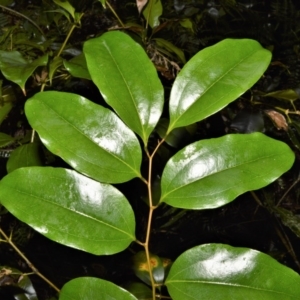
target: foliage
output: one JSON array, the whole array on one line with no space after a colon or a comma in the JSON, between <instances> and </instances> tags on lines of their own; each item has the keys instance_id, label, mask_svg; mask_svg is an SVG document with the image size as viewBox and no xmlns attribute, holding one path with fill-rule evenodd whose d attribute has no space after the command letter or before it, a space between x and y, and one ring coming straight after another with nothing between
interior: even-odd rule
<instances>
[{"instance_id":1,"label":"foliage","mask_svg":"<svg viewBox=\"0 0 300 300\"><path fill-rule=\"evenodd\" d=\"M241 299L276 299L284 295L285 299L299 298L299 275L261 252L214 243L188 248L174 261L149 252L155 247L150 242L152 234L153 213L164 207L198 210L218 208L231 202L240 194L261 188L275 181L293 165L294 153L286 144L268 137L261 133L231 134L211 139L199 139L195 134L198 123L219 112L246 92L258 81L269 65L272 54L252 39L226 39L197 53L186 64L186 57L194 54L192 49L183 50L165 38L169 31L177 28L195 38L195 27L205 21L204 12L211 16L215 13L213 5L202 10L205 1L197 6L193 1L175 1L175 13L183 12L182 17L174 16L171 10L168 18L164 20L161 0L147 1L139 8L140 18L138 22L121 19L117 13L118 9L108 1L99 2L116 17L117 25L113 28L123 30L106 33L85 42L82 53L70 43L72 32L84 22L83 8L87 2L80 8L67 1L45 1L40 12L51 25L55 24L67 38L59 41L57 31L44 34L38 23L30 19L31 30L11 29L10 34L16 38L9 44L9 34L1 37L0 68L5 79L18 85L26 96L26 83L31 82L30 96L25 105L26 118L33 130L30 144L28 137L19 138L2 133L2 147L21 144L12 154L7 165L8 174L0 181L0 202L13 215L47 237L61 244L97 255L112 255L127 249L137 253L133 256L133 270L141 281L124 284L126 290L106 280L88 277L76 278L64 284L58 299L96 299L101 292L101 299L155 299L169 295L174 299L192 299L201 293L205 299ZM253 105L262 105L262 99L271 98L286 101L293 106L297 96L297 90L252 90ZM104 101L93 102L79 94L68 92L74 77L82 78L74 82L93 82L99 90ZM148 220L145 229L140 221L140 211L134 209L133 201L123 194L121 183L134 185L136 201L143 198L148 205ZM39 151L54 153L75 170L65 168L41 167L44 163ZM224 1L215 18L222 22L222 16L239 13L241 6L232 5L232 1ZM276 126L290 130L295 121L287 114L288 122L268 110L268 114ZM2 121L12 109L13 92L3 98ZM157 75L158 70L163 81L175 79L171 87L169 101L165 101L167 90ZM32 29L35 39L26 43L25 51L21 45ZM140 194L135 179L139 180L147 191L147 196ZM268 202L269 211L287 216L282 209L276 209ZM251 132L262 119L258 118L243 132ZM285 219L285 223L296 231L298 225ZM136 252L133 243L144 250ZM288 133L297 146L297 138ZM243 128L237 121L234 128ZM8 243L13 244L11 238L5 237ZM52 90L44 92L49 84ZM143 231L142 238L136 232Z\"/></svg>"}]
</instances>

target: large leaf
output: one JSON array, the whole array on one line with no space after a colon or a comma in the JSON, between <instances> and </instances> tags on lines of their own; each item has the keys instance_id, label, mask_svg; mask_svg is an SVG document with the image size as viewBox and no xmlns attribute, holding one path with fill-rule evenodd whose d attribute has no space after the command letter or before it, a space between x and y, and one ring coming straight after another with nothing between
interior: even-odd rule
<instances>
[{"instance_id":1,"label":"large leaf","mask_svg":"<svg viewBox=\"0 0 300 300\"><path fill-rule=\"evenodd\" d=\"M48 55L42 56L35 60L31 62L27 60L22 56L20 52L16 51L0 51L0 69L5 77L9 80L19 85L25 95L25 84L27 80L38 66L45 66L48 61Z\"/></svg>"},{"instance_id":2,"label":"large leaf","mask_svg":"<svg viewBox=\"0 0 300 300\"><path fill-rule=\"evenodd\" d=\"M255 133L251 134L234 134L214 139L204 140L191 144L180 151L169 160L164 170L161 181L162 187L162 192L161 201L175 207L193 209L209 209L219 207L233 200L239 195L247 191L255 190L263 187L274 181L291 167L294 161L294 153L285 143L272 139L260 133Z\"/></svg>"},{"instance_id":3,"label":"large leaf","mask_svg":"<svg viewBox=\"0 0 300 300\"><path fill-rule=\"evenodd\" d=\"M257 81L266 69L269 64L271 57L271 53L254 40L244 39L240 40L226 39L213 46L206 48L195 55L183 68L177 77L172 87L169 106L170 122L168 133L174 128L188 125L204 119L220 110L228 104L233 101L247 90Z\"/></svg>"},{"instance_id":4,"label":"large leaf","mask_svg":"<svg viewBox=\"0 0 300 300\"><path fill-rule=\"evenodd\" d=\"M84 48L87 64L92 79L99 89L105 100L117 113L127 125L140 136L145 144L147 144L148 137L156 125L161 115L164 101L162 84L159 79L155 68L142 47L126 34L118 31L103 34L101 37L89 40L85 43Z\"/></svg>"},{"instance_id":5,"label":"large leaf","mask_svg":"<svg viewBox=\"0 0 300 300\"><path fill-rule=\"evenodd\" d=\"M88 277L80 277L72 280L66 283L61 290L59 300L95 300L99 299L104 300L137 300L137 298L122 288L112 283L98 278Z\"/></svg>"},{"instance_id":6,"label":"large leaf","mask_svg":"<svg viewBox=\"0 0 300 300\"><path fill-rule=\"evenodd\" d=\"M289 300L300 299L300 276L292 270L280 264L275 260L267 255L251 249L241 248L235 248L227 245L215 244L208 244L195 247L182 254L173 264L166 281L166 285L173 300L191 299L212 300Z\"/></svg>"},{"instance_id":7,"label":"large leaf","mask_svg":"<svg viewBox=\"0 0 300 300\"><path fill-rule=\"evenodd\" d=\"M0 202L16 217L47 237L59 243L95 254L111 254L119 252L127 248L131 242L135 240L135 220L133 211L124 195L111 185L99 183L74 171L60 168L42 167L19 168L3 178L0 183Z\"/></svg>"},{"instance_id":8,"label":"large leaf","mask_svg":"<svg viewBox=\"0 0 300 300\"><path fill-rule=\"evenodd\" d=\"M26 115L31 125L39 134L42 141L51 152L61 157L75 169L80 172L102 182L117 183L124 182L136 177L140 177L141 151L139 143L133 132L111 111L90 101L85 98L75 94L59 92L45 92L37 94L26 103L25 108Z\"/></svg>"}]
</instances>

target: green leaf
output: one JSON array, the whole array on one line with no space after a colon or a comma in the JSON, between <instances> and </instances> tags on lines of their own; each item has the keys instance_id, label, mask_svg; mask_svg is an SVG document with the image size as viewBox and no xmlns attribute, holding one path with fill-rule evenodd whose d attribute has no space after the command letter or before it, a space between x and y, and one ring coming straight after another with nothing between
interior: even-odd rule
<instances>
[{"instance_id":1,"label":"green leaf","mask_svg":"<svg viewBox=\"0 0 300 300\"><path fill-rule=\"evenodd\" d=\"M300 276L292 270L280 264L276 260L265 254L251 249L241 248L235 248L227 245L217 244L206 244L189 249L176 259L172 266L169 274L165 283L173 300L191 299L212 300L283 300L291 300L300 299Z\"/></svg>"},{"instance_id":2,"label":"green leaf","mask_svg":"<svg viewBox=\"0 0 300 300\"><path fill-rule=\"evenodd\" d=\"M14 143L15 141L15 139L9 135L4 133L1 133L0 131L0 147L5 147L10 145Z\"/></svg>"},{"instance_id":3,"label":"green leaf","mask_svg":"<svg viewBox=\"0 0 300 300\"><path fill-rule=\"evenodd\" d=\"M47 65L48 59L48 55L42 56L35 60L31 62L23 58L20 52L16 51L4 51L0 50L0 69L7 80L9 80L19 85L25 95L25 84L27 80L33 73L35 69L39 66L43 66Z\"/></svg>"},{"instance_id":4,"label":"green leaf","mask_svg":"<svg viewBox=\"0 0 300 300\"><path fill-rule=\"evenodd\" d=\"M153 28L159 26L160 22L159 19L163 12L163 9L162 4L160 0L149 0L146 7L143 11L143 15L148 22L151 28Z\"/></svg>"},{"instance_id":5,"label":"green leaf","mask_svg":"<svg viewBox=\"0 0 300 300\"><path fill-rule=\"evenodd\" d=\"M262 97L272 97L281 100L294 101L298 99L299 97L298 93L294 90L292 89L288 89L286 90L280 90L272 92L262 95Z\"/></svg>"},{"instance_id":6,"label":"green leaf","mask_svg":"<svg viewBox=\"0 0 300 300\"><path fill-rule=\"evenodd\" d=\"M37 143L32 143L24 145L23 145L15 149L11 154L7 162L6 169L7 167L7 172L9 173L18 168L24 167L35 166L42 166L43 164L40 156L39 149L39 144Z\"/></svg>"},{"instance_id":7,"label":"green leaf","mask_svg":"<svg viewBox=\"0 0 300 300\"><path fill-rule=\"evenodd\" d=\"M59 300L94 300L98 299L105 300L137 300L137 298L122 288L108 281L103 280L98 278L88 277L80 277L72 280L66 283L61 290Z\"/></svg>"},{"instance_id":8,"label":"green leaf","mask_svg":"<svg viewBox=\"0 0 300 300\"><path fill-rule=\"evenodd\" d=\"M73 6L68 2L70 1L62 0L54 0L52 1L56 3L56 4L64 9L71 15L74 20L75 18L75 10Z\"/></svg>"},{"instance_id":9,"label":"green leaf","mask_svg":"<svg viewBox=\"0 0 300 300\"><path fill-rule=\"evenodd\" d=\"M226 39L213 46L206 48L195 55L183 68L177 77L172 87L169 104L170 122L168 133L173 129L177 127L182 127L200 121L217 112L234 100L250 88L262 75L268 66L271 58L271 53L254 40L244 39L238 40Z\"/></svg>"},{"instance_id":10,"label":"green leaf","mask_svg":"<svg viewBox=\"0 0 300 300\"><path fill-rule=\"evenodd\" d=\"M75 94L50 91L36 94L34 97L27 101L25 107L25 112L30 124L39 134L43 143L53 153L61 157L75 169L80 172L101 182L118 183L127 181L135 177L140 177L141 151L139 142L134 134L112 111L94 103L85 98Z\"/></svg>"},{"instance_id":11,"label":"green leaf","mask_svg":"<svg viewBox=\"0 0 300 300\"><path fill-rule=\"evenodd\" d=\"M162 113L164 99L163 92L163 87L157 75L156 69L141 46L132 39L127 34L117 31L104 33L101 37L89 40L84 45L84 51L89 71L92 79L99 89L105 100L117 113L126 124L141 137L146 146L148 137L156 125Z\"/></svg>"},{"instance_id":12,"label":"green leaf","mask_svg":"<svg viewBox=\"0 0 300 300\"><path fill-rule=\"evenodd\" d=\"M127 248L131 242L135 240L135 220L133 211L124 195L111 185L99 183L74 171L60 168L42 167L30 167L17 169L3 178L0 183L0 203L16 217L50 239L67 246L98 255L117 253Z\"/></svg>"},{"instance_id":13,"label":"green leaf","mask_svg":"<svg viewBox=\"0 0 300 300\"><path fill-rule=\"evenodd\" d=\"M170 42L164 39L160 38L154 38L153 40L155 41L157 45L163 48L172 53L176 54L176 55L184 65L186 62L185 56L183 51Z\"/></svg>"},{"instance_id":14,"label":"green leaf","mask_svg":"<svg viewBox=\"0 0 300 300\"><path fill-rule=\"evenodd\" d=\"M164 202L174 207L192 209L210 209L222 206L232 201L239 195L248 191L255 190L263 187L274 181L291 167L294 161L295 156L292 150L285 143L270 138L260 133L254 133L252 134L235 134L229 135L219 138L199 141L187 146L172 157L168 162L163 172L161 181L162 187L162 194L160 202Z\"/></svg>"},{"instance_id":15,"label":"green leaf","mask_svg":"<svg viewBox=\"0 0 300 300\"><path fill-rule=\"evenodd\" d=\"M86 60L84 55L82 54L81 54L77 56L68 61L64 60L64 62L63 62L65 67L70 74L75 77L82 78L86 79L91 80L91 77L87 68Z\"/></svg>"}]
</instances>

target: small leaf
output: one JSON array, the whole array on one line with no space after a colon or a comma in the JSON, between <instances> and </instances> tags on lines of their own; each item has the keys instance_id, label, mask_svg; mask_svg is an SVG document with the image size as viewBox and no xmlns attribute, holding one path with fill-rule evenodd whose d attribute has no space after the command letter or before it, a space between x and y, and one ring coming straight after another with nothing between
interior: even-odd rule
<instances>
[{"instance_id":1,"label":"small leaf","mask_svg":"<svg viewBox=\"0 0 300 300\"><path fill-rule=\"evenodd\" d=\"M156 69L141 46L132 39L127 34L117 31L104 33L101 37L89 40L84 45L84 51L89 71L93 81L99 89L105 100L116 112L128 127L137 133L142 139L146 146L148 138L156 125L162 113L164 99L163 94L163 87L157 75Z\"/></svg>"},{"instance_id":2,"label":"small leaf","mask_svg":"<svg viewBox=\"0 0 300 300\"><path fill-rule=\"evenodd\" d=\"M86 277L80 277L72 280L66 283L61 290L59 297L59 300L90 300L94 299L109 300L116 300L120 299L125 300L137 300L137 298L122 288L108 281L103 280L98 278Z\"/></svg>"},{"instance_id":3,"label":"small leaf","mask_svg":"<svg viewBox=\"0 0 300 300\"><path fill-rule=\"evenodd\" d=\"M99 183L74 171L60 168L40 167L30 167L17 169L3 178L0 183L0 203L16 217L50 239L67 246L98 255L117 253L127 248L131 242L135 240L135 220L133 211L124 195L111 185Z\"/></svg>"},{"instance_id":4,"label":"small leaf","mask_svg":"<svg viewBox=\"0 0 300 300\"><path fill-rule=\"evenodd\" d=\"M135 275L145 283L151 286L151 282L148 264L146 254L144 251L140 251L133 256L133 269L135 273ZM164 267L162 261L157 255L151 254L150 255L150 264L154 281L157 283L162 283L164 279L165 273Z\"/></svg>"},{"instance_id":5,"label":"small leaf","mask_svg":"<svg viewBox=\"0 0 300 300\"><path fill-rule=\"evenodd\" d=\"M285 172L290 169L294 161L295 156L292 150L284 143L270 138L260 133L246 134L234 134L214 139L204 140L192 144L186 147L173 156L168 162L163 172L161 181L162 187L162 194L160 202L164 202L174 207L192 209L210 209L222 206L232 201L239 195L248 191L255 190L263 187L274 181Z\"/></svg>"},{"instance_id":6,"label":"small leaf","mask_svg":"<svg viewBox=\"0 0 300 300\"><path fill-rule=\"evenodd\" d=\"M254 300L294 300L300 298L300 277L297 273L283 265L279 264L276 260L265 254L251 249L243 248L235 248L227 245L217 244L206 244L189 249L176 259L172 266L169 274L165 283L173 300L184 300L200 299L198 295L201 295L201 300Z\"/></svg>"},{"instance_id":7,"label":"small leaf","mask_svg":"<svg viewBox=\"0 0 300 300\"><path fill-rule=\"evenodd\" d=\"M2 148L10 145L14 143L15 141L15 139L9 135L4 133L1 133L0 131L0 147Z\"/></svg>"},{"instance_id":8,"label":"small leaf","mask_svg":"<svg viewBox=\"0 0 300 300\"><path fill-rule=\"evenodd\" d=\"M155 28L155 27L159 26L160 22L159 19L163 12L163 9L162 4L160 0L149 0L146 7L143 11L143 15L148 22L151 28Z\"/></svg>"},{"instance_id":9,"label":"small leaf","mask_svg":"<svg viewBox=\"0 0 300 300\"><path fill-rule=\"evenodd\" d=\"M154 38L153 40L155 41L157 45L167 50L172 53L176 54L176 55L184 65L186 62L185 56L183 51L170 42L164 39L160 38Z\"/></svg>"},{"instance_id":10,"label":"small leaf","mask_svg":"<svg viewBox=\"0 0 300 300\"><path fill-rule=\"evenodd\" d=\"M7 172L9 173L18 168L24 167L35 166L42 166L43 164L40 156L39 149L39 144L37 143L32 143L20 146L13 151L10 156L7 162L6 169L7 167Z\"/></svg>"},{"instance_id":11,"label":"small leaf","mask_svg":"<svg viewBox=\"0 0 300 300\"><path fill-rule=\"evenodd\" d=\"M74 20L75 18L75 10L73 6L68 2L70 1L62 0L54 0L52 1L56 3L56 4L64 9L71 15Z\"/></svg>"},{"instance_id":12,"label":"small leaf","mask_svg":"<svg viewBox=\"0 0 300 300\"><path fill-rule=\"evenodd\" d=\"M68 61L64 60L63 62L65 67L70 74L75 77L82 78L86 79L91 80L91 77L87 68L86 60L84 55L82 54L79 55L73 58Z\"/></svg>"},{"instance_id":13,"label":"small leaf","mask_svg":"<svg viewBox=\"0 0 300 300\"><path fill-rule=\"evenodd\" d=\"M187 63L176 78L171 91L169 106L170 122L168 133L177 127L182 127L200 121L217 112L227 105L253 86L264 72L268 66L271 58L271 53L254 40L244 39L238 40L226 39L213 46L206 48L198 53L191 59Z\"/></svg>"},{"instance_id":14,"label":"small leaf","mask_svg":"<svg viewBox=\"0 0 300 300\"><path fill-rule=\"evenodd\" d=\"M42 141L49 150L62 158L72 166L76 170L101 182L118 183L127 181L135 177L140 177L141 151L139 142L134 134L113 112L78 95L69 93L50 91L35 94L32 98L27 101L25 107L25 112L30 124L39 134Z\"/></svg>"},{"instance_id":15,"label":"small leaf","mask_svg":"<svg viewBox=\"0 0 300 300\"><path fill-rule=\"evenodd\" d=\"M42 56L35 60L31 62L24 59L20 52L16 51L4 51L0 50L0 69L7 80L9 80L19 85L25 95L25 84L28 78L33 74L34 70L38 67L47 65L48 59L48 55Z\"/></svg>"},{"instance_id":16,"label":"small leaf","mask_svg":"<svg viewBox=\"0 0 300 300\"><path fill-rule=\"evenodd\" d=\"M300 98L299 97L298 93L295 90L291 89L286 89L288 90L280 90L272 92L262 95L262 97L272 97L281 100L294 101Z\"/></svg>"}]
</instances>

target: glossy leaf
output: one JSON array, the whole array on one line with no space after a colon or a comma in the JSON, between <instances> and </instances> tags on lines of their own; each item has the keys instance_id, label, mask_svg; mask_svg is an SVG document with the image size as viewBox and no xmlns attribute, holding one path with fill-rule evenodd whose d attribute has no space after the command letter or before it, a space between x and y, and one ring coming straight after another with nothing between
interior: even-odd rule
<instances>
[{"instance_id":1,"label":"glossy leaf","mask_svg":"<svg viewBox=\"0 0 300 300\"><path fill-rule=\"evenodd\" d=\"M20 146L13 151L10 156L7 162L6 169L7 167L7 172L9 173L13 171L18 168L24 167L35 166L41 166L43 165L39 151L39 144L37 143L29 143L31 144L27 144Z\"/></svg>"},{"instance_id":2,"label":"glossy leaf","mask_svg":"<svg viewBox=\"0 0 300 300\"><path fill-rule=\"evenodd\" d=\"M111 111L90 101L85 98L75 94L59 92L47 92L39 93L26 102L25 109L26 115L31 125L39 134L42 141L51 152L61 157L75 169L80 172L101 182L118 183L127 181L135 177L140 177L141 151L139 142L133 132Z\"/></svg>"},{"instance_id":3,"label":"glossy leaf","mask_svg":"<svg viewBox=\"0 0 300 300\"><path fill-rule=\"evenodd\" d=\"M135 220L133 211L124 195L111 185L99 183L74 171L60 168L40 167L29 167L15 170L3 178L0 183L0 202L16 217L47 237L59 243L78 249L98 255L103 254L111 254L119 252L127 248L131 242L135 240Z\"/></svg>"},{"instance_id":4,"label":"glossy leaf","mask_svg":"<svg viewBox=\"0 0 300 300\"><path fill-rule=\"evenodd\" d=\"M93 299L110 300L137 300L137 298L122 288L108 281L103 280L98 278L88 277L80 277L72 280L66 283L61 290L59 297L59 300L89 300Z\"/></svg>"},{"instance_id":5,"label":"glossy leaf","mask_svg":"<svg viewBox=\"0 0 300 300\"><path fill-rule=\"evenodd\" d=\"M143 11L143 14L145 18L149 24L151 28L153 28L159 26L160 22L159 19L162 14L163 10L161 0L149 0L147 4L147 5Z\"/></svg>"},{"instance_id":6,"label":"glossy leaf","mask_svg":"<svg viewBox=\"0 0 300 300\"><path fill-rule=\"evenodd\" d=\"M213 46L205 48L188 61L177 77L173 85L171 92L169 105L170 121L168 132L177 127L182 127L200 121L217 112L234 100L250 88L262 75L268 66L271 58L271 53L254 40L244 39L240 40L226 39Z\"/></svg>"},{"instance_id":7,"label":"glossy leaf","mask_svg":"<svg viewBox=\"0 0 300 300\"><path fill-rule=\"evenodd\" d=\"M32 74L37 67L46 65L48 61L48 55L42 56L35 60L31 62L27 61L21 54L20 52L16 51L0 51L0 69L7 80L9 80L19 85L25 95L25 84L27 80Z\"/></svg>"},{"instance_id":8,"label":"glossy leaf","mask_svg":"<svg viewBox=\"0 0 300 300\"><path fill-rule=\"evenodd\" d=\"M276 260L265 254L251 249L241 248L235 248L227 245L217 244L206 244L189 249L176 259L172 266L169 274L165 283L173 300L180 300L199 299L201 294L201 300L273 300L291 300L300 299L300 277L297 273L283 265L279 264Z\"/></svg>"},{"instance_id":9,"label":"glossy leaf","mask_svg":"<svg viewBox=\"0 0 300 300\"><path fill-rule=\"evenodd\" d=\"M157 75L155 68L142 47L126 34L118 31L103 34L101 37L87 41L84 46L84 51L89 71L92 79L99 89L105 100L117 113L126 124L142 138L144 144L147 144L148 137L156 125L161 115L164 101L162 85Z\"/></svg>"},{"instance_id":10,"label":"glossy leaf","mask_svg":"<svg viewBox=\"0 0 300 300\"><path fill-rule=\"evenodd\" d=\"M163 172L161 181L162 185L162 191L161 202L164 202L174 207L192 209L209 209L219 207L232 201L239 195L245 192L258 189L263 187L274 181L291 167L294 161L295 156L292 150L285 143L270 138L260 133L254 133L252 134L235 134L229 135L219 138L200 141L187 146L172 157L168 162Z\"/></svg>"},{"instance_id":11,"label":"glossy leaf","mask_svg":"<svg viewBox=\"0 0 300 300\"><path fill-rule=\"evenodd\" d=\"M86 60L84 55L82 54L81 54L77 56L68 61L64 60L64 62L63 62L65 67L70 74L75 77L82 78L86 79L91 80L91 77L87 68Z\"/></svg>"}]
</instances>

